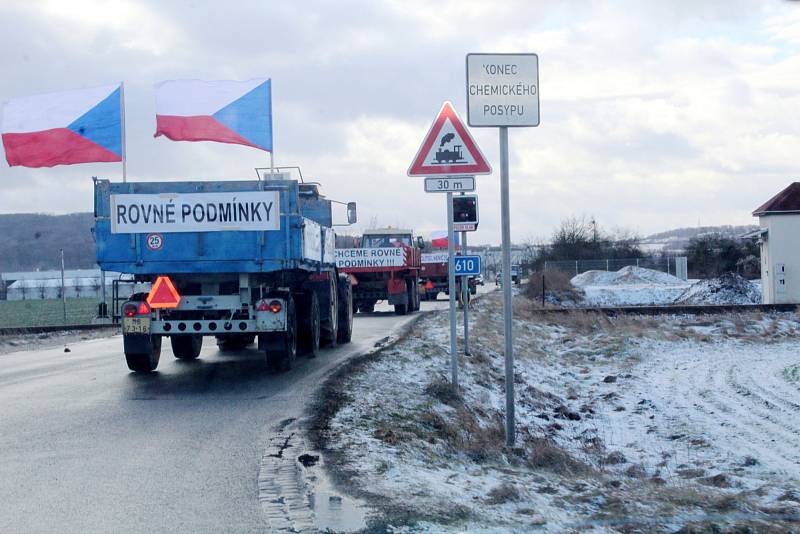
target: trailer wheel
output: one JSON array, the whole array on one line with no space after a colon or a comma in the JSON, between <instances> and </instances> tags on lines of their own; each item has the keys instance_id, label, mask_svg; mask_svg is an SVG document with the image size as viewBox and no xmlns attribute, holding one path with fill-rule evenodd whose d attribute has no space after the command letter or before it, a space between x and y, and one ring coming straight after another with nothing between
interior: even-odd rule
<instances>
[{"instance_id":1,"label":"trailer wheel","mask_svg":"<svg viewBox=\"0 0 800 534\"><path fill-rule=\"evenodd\" d=\"M418 282L412 282L411 291L413 296L413 300L414 304L413 311L419 311L421 306L421 299L419 290L419 286Z\"/></svg>"},{"instance_id":2,"label":"trailer wheel","mask_svg":"<svg viewBox=\"0 0 800 534\"><path fill-rule=\"evenodd\" d=\"M319 299L316 292L312 290L303 298L303 307L301 311L301 320L300 339L302 346L303 352L307 353L309 357L314 358L319 355L321 336L321 325Z\"/></svg>"},{"instance_id":3,"label":"trailer wheel","mask_svg":"<svg viewBox=\"0 0 800 534\"><path fill-rule=\"evenodd\" d=\"M192 360L197 358L200 354L203 342L203 336L198 334L193 335L183 335L171 336L170 339L172 350L175 357L182 360Z\"/></svg>"},{"instance_id":4,"label":"trailer wheel","mask_svg":"<svg viewBox=\"0 0 800 534\"><path fill-rule=\"evenodd\" d=\"M123 342L125 346L125 356L127 365L130 370L139 373L148 373L154 371L157 367L159 362L161 349L161 336L151 335L149 340L145 339L143 343L134 343L138 346L138 350L127 347L134 344L130 338L140 336L123 336Z\"/></svg>"},{"instance_id":5,"label":"trailer wheel","mask_svg":"<svg viewBox=\"0 0 800 534\"><path fill-rule=\"evenodd\" d=\"M352 287L348 276L339 279L338 285L339 295L338 331L337 340L340 343L348 343L352 340L353 317L355 307L352 296Z\"/></svg>"},{"instance_id":6,"label":"trailer wheel","mask_svg":"<svg viewBox=\"0 0 800 534\"><path fill-rule=\"evenodd\" d=\"M297 351L297 324L294 301L290 295L287 299L287 327L286 332L278 334L274 334L274 338L270 339L266 352L266 358L269 369L275 372L282 371L288 371L296 359Z\"/></svg>"}]
</instances>

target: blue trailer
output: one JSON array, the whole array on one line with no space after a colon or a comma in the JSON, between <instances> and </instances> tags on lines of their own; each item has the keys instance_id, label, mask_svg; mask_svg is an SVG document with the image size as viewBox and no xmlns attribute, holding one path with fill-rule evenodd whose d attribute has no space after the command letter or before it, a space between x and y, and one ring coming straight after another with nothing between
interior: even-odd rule
<instances>
[{"instance_id":1,"label":"blue trailer","mask_svg":"<svg viewBox=\"0 0 800 534\"><path fill-rule=\"evenodd\" d=\"M349 277L338 272L335 261L331 201L321 195L317 185L291 179L288 174L275 174L268 180L111 183L107 180L94 180L96 259L102 269L134 275L135 280L152 284L150 292L134 294L121 310L124 352L129 369L138 372L153 372L159 363L162 337L169 337L174 355L181 360L198 358L204 336L214 336L222 350L239 350L256 340L270 370L289 370L300 349L316 357L322 344L332 345L349 342L352 335L352 289ZM349 203L348 223L356 222L355 204Z\"/></svg>"}]
</instances>

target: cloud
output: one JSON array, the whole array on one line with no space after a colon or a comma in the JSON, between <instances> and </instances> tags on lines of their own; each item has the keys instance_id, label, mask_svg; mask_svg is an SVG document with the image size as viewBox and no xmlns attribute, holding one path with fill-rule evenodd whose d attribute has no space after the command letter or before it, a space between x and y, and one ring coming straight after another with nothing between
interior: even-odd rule
<instances>
[{"instance_id":1,"label":"cloud","mask_svg":"<svg viewBox=\"0 0 800 534\"><path fill-rule=\"evenodd\" d=\"M547 235L562 217L591 212L605 227L626 226L646 233L695 223L751 223L750 209L794 179L800 99L799 7L790 2L762 4L742 1L593 3L425 1L266 3L257 0L228 3L82 0L77 2L0 3L0 69L0 99L126 80L128 167L132 180L193 179L249 179L255 166L267 166L268 154L245 147L207 143L176 143L154 138L153 82L174 78L233 79L272 76L274 84L275 159L280 165L301 165L305 175L323 183L323 191L333 198L358 201L360 218L427 231L444 227L444 197L422 193L422 183L404 174L442 100L451 100L464 114L464 55L476 51L539 52L542 126L511 132L512 231L515 240ZM91 211L91 175L120 179L119 165L105 164L33 170L0 165L0 211ZM499 186L496 174L478 178L482 222L471 242L499 242ZM494 167L498 167L497 131L475 128L474 135Z\"/></svg>"}]
</instances>

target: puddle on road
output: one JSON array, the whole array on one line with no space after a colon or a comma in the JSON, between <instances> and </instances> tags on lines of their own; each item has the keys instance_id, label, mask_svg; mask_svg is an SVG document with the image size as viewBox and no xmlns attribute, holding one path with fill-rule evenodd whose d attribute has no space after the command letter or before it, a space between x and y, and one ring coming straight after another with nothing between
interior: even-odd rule
<instances>
[{"instance_id":1,"label":"puddle on road","mask_svg":"<svg viewBox=\"0 0 800 534\"><path fill-rule=\"evenodd\" d=\"M353 532L366 528L366 513L362 503L335 490L331 482L325 474L322 457L315 454L304 454L297 458L303 468L305 477L312 489L309 494L309 505L314 513L314 519L315 527L321 531Z\"/></svg>"}]
</instances>

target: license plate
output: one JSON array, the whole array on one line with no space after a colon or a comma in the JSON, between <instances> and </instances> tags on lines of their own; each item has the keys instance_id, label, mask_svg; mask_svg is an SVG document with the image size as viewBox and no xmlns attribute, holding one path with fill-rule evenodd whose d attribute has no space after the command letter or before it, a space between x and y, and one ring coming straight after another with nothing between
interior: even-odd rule
<instances>
[{"instance_id":1,"label":"license plate","mask_svg":"<svg viewBox=\"0 0 800 534\"><path fill-rule=\"evenodd\" d=\"M122 330L124 334L150 334L151 328L151 321L150 317L123 317Z\"/></svg>"}]
</instances>

